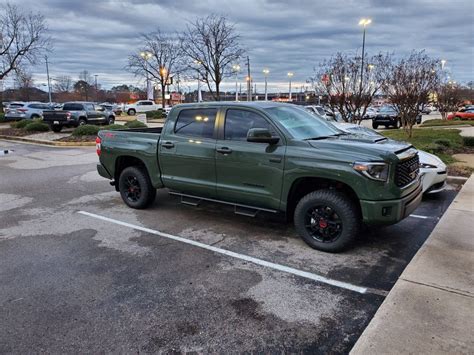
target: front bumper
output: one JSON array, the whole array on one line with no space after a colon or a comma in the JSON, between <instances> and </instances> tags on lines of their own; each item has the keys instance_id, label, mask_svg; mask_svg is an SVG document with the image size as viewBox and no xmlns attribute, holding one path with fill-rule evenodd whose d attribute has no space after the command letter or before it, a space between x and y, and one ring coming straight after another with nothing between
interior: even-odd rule
<instances>
[{"instance_id":1,"label":"front bumper","mask_svg":"<svg viewBox=\"0 0 474 355\"><path fill-rule=\"evenodd\" d=\"M410 194L400 199L392 200L373 201L363 200L360 201L363 220L364 223L372 225L387 225L396 223L411 214L418 206L421 202L422 198L422 186L420 183L419 186Z\"/></svg>"}]
</instances>

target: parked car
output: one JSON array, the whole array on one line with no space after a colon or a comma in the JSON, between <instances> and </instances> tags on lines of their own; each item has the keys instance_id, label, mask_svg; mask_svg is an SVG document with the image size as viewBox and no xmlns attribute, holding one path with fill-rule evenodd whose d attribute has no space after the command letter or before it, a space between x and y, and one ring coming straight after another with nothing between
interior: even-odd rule
<instances>
[{"instance_id":1,"label":"parked car","mask_svg":"<svg viewBox=\"0 0 474 355\"><path fill-rule=\"evenodd\" d=\"M432 110L430 105L426 104L427 105L422 105L419 107L419 111L423 114L427 114L428 116L432 111Z\"/></svg>"},{"instance_id":2,"label":"parked car","mask_svg":"<svg viewBox=\"0 0 474 355\"><path fill-rule=\"evenodd\" d=\"M470 120L474 119L474 108L463 108L454 113L448 115L447 118L449 120Z\"/></svg>"},{"instance_id":3,"label":"parked car","mask_svg":"<svg viewBox=\"0 0 474 355\"><path fill-rule=\"evenodd\" d=\"M372 128L377 129L381 125L385 126L385 128L389 128L391 126L399 129L402 125L401 120L399 113L395 107L388 105L381 107L376 116L372 120ZM422 120L421 114L417 114L416 119L416 124L420 124Z\"/></svg>"},{"instance_id":4,"label":"parked car","mask_svg":"<svg viewBox=\"0 0 474 355\"><path fill-rule=\"evenodd\" d=\"M115 116L119 116L121 115L123 111L121 107L115 104L106 103L102 103L98 105L104 108L104 109L108 111L112 111L115 115Z\"/></svg>"},{"instance_id":5,"label":"parked car","mask_svg":"<svg viewBox=\"0 0 474 355\"><path fill-rule=\"evenodd\" d=\"M42 118L44 110L48 110L52 108L48 104L39 102L14 102L7 107L5 111L5 119L8 120L36 119Z\"/></svg>"},{"instance_id":6,"label":"parked car","mask_svg":"<svg viewBox=\"0 0 474 355\"><path fill-rule=\"evenodd\" d=\"M127 114L132 116L138 113L146 112L150 111L154 111L162 108L162 104L157 104L154 102L150 100L140 100L135 103L125 105L124 110Z\"/></svg>"},{"instance_id":7,"label":"parked car","mask_svg":"<svg viewBox=\"0 0 474 355\"><path fill-rule=\"evenodd\" d=\"M386 139L382 141L343 133L333 125L315 117L305 110L294 105L270 102L255 102L243 103L219 102L214 103L183 104L174 106L167 118L163 128L152 128L129 130L100 131L96 141L99 158L98 173L111 181L127 206L134 208L144 208L154 202L157 188L168 188L171 194L181 196L182 202L197 205L203 201L219 202L233 206L236 213L254 216L259 212L282 213L293 219L297 231L306 243L314 248L334 253L348 247L357 235L360 224L393 224L410 215L421 202L422 189L419 177L419 163L417 151L409 144Z\"/></svg>"},{"instance_id":8,"label":"parked car","mask_svg":"<svg viewBox=\"0 0 474 355\"><path fill-rule=\"evenodd\" d=\"M372 119L378 114L378 110L376 108L372 107L368 107L364 116L363 117L364 121L366 119Z\"/></svg>"},{"instance_id":9,"label":"parked car","mask_svg":"<svg viewBox=\"0 0 474 355\"><path fill-rule=\"evenodd\" d=\"M115 115L112 111L108 111L98 105L88 102L65 102L61 110L51 110L43 112L43 121L48 124L54 132L60 132L63 127L75 127L87 124L113 124L115 121Z\"/></svg>"}]
</instances>

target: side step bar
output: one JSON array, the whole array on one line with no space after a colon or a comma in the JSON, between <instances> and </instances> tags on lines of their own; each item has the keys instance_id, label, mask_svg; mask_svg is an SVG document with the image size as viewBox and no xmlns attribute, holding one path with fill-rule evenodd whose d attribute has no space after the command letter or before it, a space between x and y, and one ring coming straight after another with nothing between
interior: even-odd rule
<instances>
[{"instance_id":1,"label":"side step bar","mask_svg":"<svg viewBox=\"0 0 474 355\"><path fill-rule=\"evenodd\" d=\"M242 215L250 217L254 217L260 212L278 213L278 211L276 210L262 208L246 205L229 202L220 200L202 197L191 195L181 193L173 191L169 191L169 194L181 197L181 203L183 204L190 205L196 207L203 201L213 202L227 205L234 206L234 214Z\"/></svg>"}]
</instances>

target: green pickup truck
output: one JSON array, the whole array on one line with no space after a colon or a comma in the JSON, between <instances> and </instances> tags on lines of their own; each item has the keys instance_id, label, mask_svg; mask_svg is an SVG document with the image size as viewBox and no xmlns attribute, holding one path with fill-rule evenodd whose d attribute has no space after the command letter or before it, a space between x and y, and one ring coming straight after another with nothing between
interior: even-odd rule
<instances>
[{"instance_id":1,"label":"green pickup truck","mask_svg":"<svg viewBox=\"0 0 474 355\"><path fill-rule=\"evenodd\" d=\"M421 201L422 190L419 178L419 163L417 151L408 144L379 137L358 136L342 132L330 123L316 118L310 113L294 105L268 102L252 102L246 103L219 102L215 103L184 104L175 106L169 114L163 128L110 131L100 131L96 141L100 163L97 168L100 175L110 180L126 204L133 208L145 208L153 202L158 188L168 188L171 194L179 195L183 203L196 205L204 200L232 205L236 213L253 216L260 212L283 213L294 222L297 231L306 243L316 249L331 252L343 250L354 240L362 223L371 225L392 224L402 220L415 210Z\"/></svg>"}]
</instances>

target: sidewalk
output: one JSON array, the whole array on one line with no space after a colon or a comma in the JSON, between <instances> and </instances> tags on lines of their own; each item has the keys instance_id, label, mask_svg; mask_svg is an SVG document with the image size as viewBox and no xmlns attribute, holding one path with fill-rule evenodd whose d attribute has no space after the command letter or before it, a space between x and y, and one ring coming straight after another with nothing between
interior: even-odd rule
<instances>
[{"instance_id":1,"label":"sidewalk","mask_svg":"<svg viewBox=\"0 0 474 355\"><path fill-rule=\"evenodd\" d=\"M474 175L471 176L438 223L429 238L415 256L403 273L352 350L350 354L419 354L437 354L441 353L460 354L474 354L474 234L473 230L474 212Z\"/></svg>"}]
</instances>

